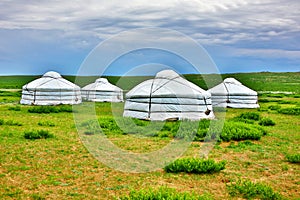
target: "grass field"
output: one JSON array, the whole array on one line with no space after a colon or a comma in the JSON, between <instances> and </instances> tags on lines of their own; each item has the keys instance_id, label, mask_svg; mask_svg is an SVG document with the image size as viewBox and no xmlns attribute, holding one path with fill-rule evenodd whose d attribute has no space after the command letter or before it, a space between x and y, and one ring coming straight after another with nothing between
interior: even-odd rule
<instances>
[{"instance_id":1,"label":"grass field","mask_svg":"<svg viewBox=\"0 0 300 200\"><path fill-rule=\"evenodd\" d=\"M222 77L224 79L230 77L234 77L245 85L257 91L280 91L287 92L300 93L300 72L287 72L283 73L263 72L257 73L247 73L227 74L223 74ZM0 89L19 89L25 84L41 76L2 76L0 79ZM116 84L120 87L125 90L129 90L139 83L152 77L148 76L132 77L121 77L109 76L105 78L107 78L111 83ZM213 84L218 85L217 77L220 75L184 75L186 79L198 85L204 89L208 89L204 81L204 77L210 80ZM80 87L87 85L99 77L86 77L64 76L67 79L74 82L77 77L76 81Z\"/></svg>"},{"instance_id":2,"label":"grass field","mask_svg":"<svg viewBox=\"0 0 300 200\"><path fill-rule=\"evenodd\" d=\"M300 154L300 119L299 112L282 112L288 109L295 111L300 108L299 87L300 82L299 73L256 73L252 74L234 74L242 83L260 91L280 91L293 92L297 94L262 94L259 98L260 109L227 109L226 118L228 122L243 113L254 112L275 122L275 126L261 126L268 133L259 140L219 142L209 154L209 158L217 162L226 161L225 169L219 172L209 174L179 173L167 173L163 169L146 173L128 173L117 171L102 164L90 154L80 140L74 121L73 114L66 109L61 112L44 114L28 112L31 106L19 105L20 92L12 91L0 91L0 199L117 199L127 195L132 191L147 190L159 190L163 188L171 188L177 193L188 193L195 197L200 195L205 199L230 199L251 198L250 193L259 190L270 193L269 188L278 193L285 199L300 199L300 166L296 159L295 163L289 162L287 156ZM107 138L122 149L133 152L149 152L159 149L169 143L172 137L167 129L158 132L158 134L147 137L140 137L130 134L125 134L113 124L112 110L121 116L122 114L123 103L96 103L96 112L106 134ZM20 89L22 85L35 77L13 78L0 79L0 88L13 89ZM199 158L199 148L204 144L200 141L193 141L182 157L191 158ZM32 140L24 138L25 133L38 131L43 130L54 136L49 138ZM243 186L227 186L241 181L248 189L243 190ZM129 83L127 90L136 82L142 81L141 77ZM144 126L148 122L136 120L135 123ZM196 81L200 78L191 75L187 78ZM172 128L175 122L168 122L167 126ZM264 193L262 198L269 199ZM278 199L275 194L272 199ZM83 104L88 106L87 102Z\"/></svg>"}]
</instances>

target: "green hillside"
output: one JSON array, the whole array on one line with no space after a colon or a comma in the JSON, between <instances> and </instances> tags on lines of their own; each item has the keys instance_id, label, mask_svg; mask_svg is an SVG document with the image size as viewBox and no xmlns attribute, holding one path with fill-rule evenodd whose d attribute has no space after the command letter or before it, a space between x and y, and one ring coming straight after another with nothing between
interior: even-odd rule
<instances>
[{"instance_id":1,"label":"green hillside","mask_svg":"<svg viewBox=\"0 0 300 200\"><path fill-rule=\"evenodd\" d=\"M221 75L223 79L230 77L234 77L248 87L257 91L276 91L289 92L300 93L300 72L283 72L279 73L269 72L261 72L257 73L245 73L223 74ZM0 81L0 89L21 89L22 85L23 85L41 76L1 76ZM129 90L138 84L145 80L153 78L149 76L129 76L125 77L111 76L107 76L108 80L112 83L117 85L125 90ZM219 83L218 79L219 75L212 74L206 75L186 74L188 75L184 75L185 78L198 85L204 89L208 89L208 87L205 83L204 78L210 82L210 85L215 85ZM73 82L77 81L75 82L81 87L94 81L98 77L94 76L90 77L63 76L67 79Z\"/></svg>"}]
</instances>

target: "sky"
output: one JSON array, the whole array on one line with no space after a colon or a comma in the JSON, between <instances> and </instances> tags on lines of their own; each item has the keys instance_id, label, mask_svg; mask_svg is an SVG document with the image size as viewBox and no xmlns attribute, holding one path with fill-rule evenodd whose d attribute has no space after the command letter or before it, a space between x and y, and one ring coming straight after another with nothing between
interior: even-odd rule
<instances>
[{"instance_id":1,"label":"sky","mask_svg":"<svg viewBox=\"0 0 300 200\"><path fill-rule=\"evenodd\" d=\"M108 40L115 39L123 46L130 46L147 39L145 35L141 35L134 41L127 38L117 37L124 32L138 29L157 28L176 31L190 38L203 47L221 73L250 72L269 71L273 72L288 71L300 71L300 0L160 0L76 0L72 1L60 0L0 0L0 75L21 75L42 74L48 71L53 70L65 75L76 75L84 62L95 48ZM111 61L111 68L106 71L108 75L117 75L124 74L139 65L149 68L151 64L156 65L173 67L182 73L193 73L189 66L189 60L166 50L152 49L147 48L128 52ZM184 46L183 40L175 34L166 39L170 45ZM110 46L98 57L104 57L110 54L114 54L117 46ZM193 49L185 49L191 54L196 54ZM102 67L103 63L99 62L94 67Z\"/></svg>"}]
</instances>

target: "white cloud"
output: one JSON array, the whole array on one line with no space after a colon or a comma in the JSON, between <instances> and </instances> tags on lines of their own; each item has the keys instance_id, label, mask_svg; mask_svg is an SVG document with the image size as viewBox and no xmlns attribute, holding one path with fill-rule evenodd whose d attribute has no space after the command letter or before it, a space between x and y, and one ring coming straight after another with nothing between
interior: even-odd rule
<instances>
[{"instance_id":1,"label":"white cloud","mask_svg":"<svg viewBox=\"0 0 300 200\"><path fill-rule=\"evenodd\" d=\"M29 0L25 3L21 0L1 0L0 5L0 29L18 30L27 30L29 35L32 30L32 37L37 37L36 32L41 32L36 39L50 42L54 40L64 40L64 45L76 48L91 48L101 41L123 31L134 28L159 27L174 29L188 35L205 45L225 45L233 47L233 52L239 55L247 55L258 56L263 55L272 57L277 56L287 56L291 58L299 58L299 51L300 41L299 37L300 27L300 4L298 0L212 0L208 1L202 0L154 0L150 1L142 0L78 0L70 1L48 0ZM235 47L239 50L234 51Z\"/></svg>"},{"instance_id":2,"label":"white cloud","mask_svg":"<svg viewBox=\"0 0 300 200\"><path fill-rule=\"evenodd\" d=\"M291 51L292 50L274 49L238 49L234 50L236 56L250 56L258 58L262 58L266 57L271 58L284 58L293 59L300 58L300 51L295 50Z\"/></svg>"}]
</instances>

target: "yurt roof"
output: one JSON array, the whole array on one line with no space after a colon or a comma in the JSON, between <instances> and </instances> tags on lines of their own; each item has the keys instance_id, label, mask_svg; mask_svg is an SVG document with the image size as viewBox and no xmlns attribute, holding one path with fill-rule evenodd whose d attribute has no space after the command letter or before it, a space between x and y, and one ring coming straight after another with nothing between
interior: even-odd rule
<instances>
[{"instance_id":1,"label":"yurt roof","mask_svg":"<svg viewBox=\"0 0 300 200\"><path fill-rule=\"evenodd\" d=\"M80 88L80 87L69 81L61 77L62 76L58 73L53 71L48 71L50 72L45 73L42 77L35 80L23 86L23 89L36 89L36 90L41 89L45 89L52 90L50 89L56 90L60 89L69 90L77 89L78 91Z\"/></svg>"},{"instance_id":2,"label":"yurt roof","mask_svg":"<svg viewBox=\"0 0 300 200\"><path fill-rule=\"evenodd\" d=\"M157 96L162 97L186 97L197 98L205 96L206 97L210 96L210 94L196 85L190 82L183 78L173 70L164 70L157 73L154 79L147 80L143 82L136 86L126 94L126 98L137 97L149 97L150 95L153 97Z\"/></svg>"},{"instance_id":3,"label":"yurt roof","mask_svg":"<svg viewBox=\"0 0 300 200\"><path fill-rule=\"evenodd\" d=\"M243 96L248 95L257 95L257 92L245 86L234 78L226 78L223 82L216 86L208 90L208 91L212 93L212 95L239 95Z\"/></svg>"},{"instance_id":4,"label":"yurt roof","mask_svg":"<svg viewBox=\"0 0 300 200\"><path fill-rule=\"evenodd\" d=\"M121 91L123 90L118 87L108 82L109 81L105 78L97 78L95 82L87 85L82 88L82 90L86 90L101 91Z\"/></svg>"}]
</instances>

